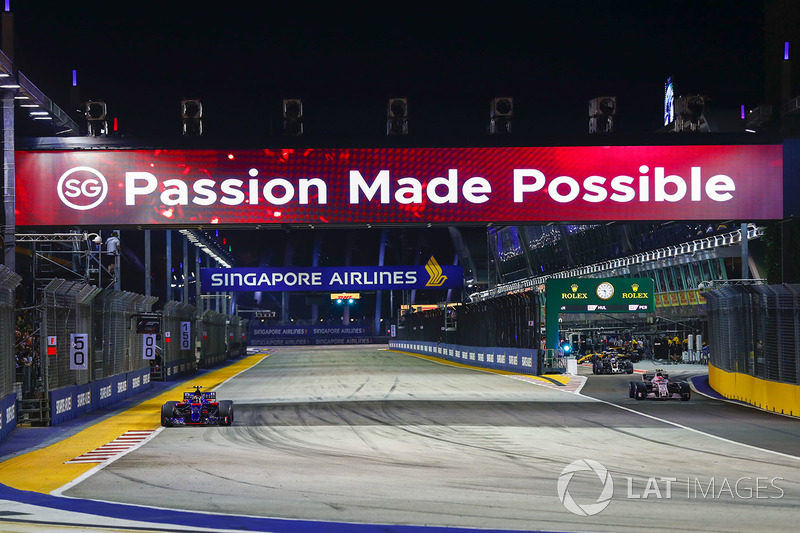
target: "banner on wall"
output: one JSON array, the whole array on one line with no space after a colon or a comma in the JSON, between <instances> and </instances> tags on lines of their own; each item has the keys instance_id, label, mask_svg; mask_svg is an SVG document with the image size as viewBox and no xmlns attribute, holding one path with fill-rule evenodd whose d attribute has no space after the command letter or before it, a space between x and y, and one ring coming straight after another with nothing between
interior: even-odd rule
<instances>
[{"instance_id":1,"label":"banner on wall","mask_svg":"<svg viewBox=\"0 0 800 533\"><path fill-rule=\"evenodd\" d=\"M219 150L96 150L15 152L17 222L19 226L211 224L281 224L506 223L548 221L693 220L766 220L783 218L783 145L713 145L709 146L634 146L407 148Z\"/></svg>"},{"instance_id":2,"label":"banner on wall","mask_svg":"<svg viewBox=\"0 0 800 533\"><path fill-rule=\"evenodd\" d=\"M433 256L425 265L416 266L352 267L267 268L201 268L201 290L206 293L245 291L324 291L339 292L343 290L356 288L360 290L423 289L447 289L463 287L463 266L441 266Z\"/></svg>"}]
</instances>

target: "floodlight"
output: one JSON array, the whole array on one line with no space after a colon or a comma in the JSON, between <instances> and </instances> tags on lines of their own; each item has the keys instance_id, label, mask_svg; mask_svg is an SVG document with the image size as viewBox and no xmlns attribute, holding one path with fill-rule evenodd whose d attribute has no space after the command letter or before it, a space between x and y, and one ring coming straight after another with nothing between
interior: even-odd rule
<instances>
[{"instance_id":1,"label":"floodlight","mask_svg":"<svg viewBox=\"0 0 800 533\"><path fill-rule=\"evenodd\" d=\"M303 118L303 110L302 101L299 99L283 99L283 129L284 135L291 136L298 136L302 135L304 131Z\"/></svg>"},{"instance_id":2,"label":"floodlight","mask_svg":"<svg viewBox=\"0 0 800 533\"><path fill-rule=\"evenodd\" d=\"M408 102L407 98L389 98L387 102L387 135L408 135Z\"/></svg>"},{"instance_id":3,"label":"floodlight","mask_svg":"<svg viewBox=\"0 0 800 533\"><path fill-rule=\"evenodd\" d=\"M513 107L513 98L509 97L496 97L490 103L490 114L489 135L496 135L510 134L512 129Z\"/></svg>"}]
</instances>

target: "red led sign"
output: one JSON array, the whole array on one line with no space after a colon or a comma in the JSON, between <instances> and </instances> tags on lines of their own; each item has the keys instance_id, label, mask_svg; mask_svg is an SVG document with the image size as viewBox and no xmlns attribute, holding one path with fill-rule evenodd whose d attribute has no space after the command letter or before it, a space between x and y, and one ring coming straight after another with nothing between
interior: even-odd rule
<instances>
[{"instance_id":1,"label":"red led sign","mask_svg":"<svg viewBox=\"0 0 800 533\"><path fill-rule=\"evenodd\" d=\"M737 146L678 146L473 148L331 149L226 151L202 150L16 152L16 222L18 226L204 224L245 224L484 223L515 223L557 221L756 220L781 219L783 176L781 145L741 145Z\"/></svg>"}]
</instances>

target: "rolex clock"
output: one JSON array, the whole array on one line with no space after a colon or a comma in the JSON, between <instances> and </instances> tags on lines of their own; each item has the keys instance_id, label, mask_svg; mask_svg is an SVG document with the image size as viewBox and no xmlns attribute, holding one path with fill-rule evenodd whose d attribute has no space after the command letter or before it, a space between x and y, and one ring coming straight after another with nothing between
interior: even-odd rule
<instances>
[{"instance_id":1,"label":"rolex clock","mask_svg":"<svg viewBox=\"0 0 800 533\"><path fill-rule=\"evenodd\" d=\"M611 283L607 282L602 282L597 286L596 293L598 297L604 300L608 300L613 296L614 292L614 287Z\"/></svg>"}]
</instances>

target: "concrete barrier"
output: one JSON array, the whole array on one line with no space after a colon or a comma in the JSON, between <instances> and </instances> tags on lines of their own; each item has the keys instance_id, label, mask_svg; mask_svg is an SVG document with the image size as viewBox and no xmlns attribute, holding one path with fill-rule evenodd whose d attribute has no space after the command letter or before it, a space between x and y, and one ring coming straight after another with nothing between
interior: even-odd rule
<instances>
[{"instance_id":1,"label":"concrete barrier","mask_svg":"<svg viewBox=\"0 0 800 533\"><path fill-rule=\"evenodd\" d=\"M482 368L488 368L524 374L537 375L538 371L539 350L534 349L503 347L477 347L422 341L404 341L394 340L389 342L389 348L395 350L421 354L459 363Z\"/></svg>"},{"instance_id":2,"label":"concrete barrier","mask_svg":"<svg viewBox=\"0 0 800 533\"><path fill-rule=\"evenodd\" d=\"M726 398L744 402L765 410L795 416L800 416L800 386L761 379L745 374L725 371L709 364L709 385Z\"/></svg>"}]
</instances>

